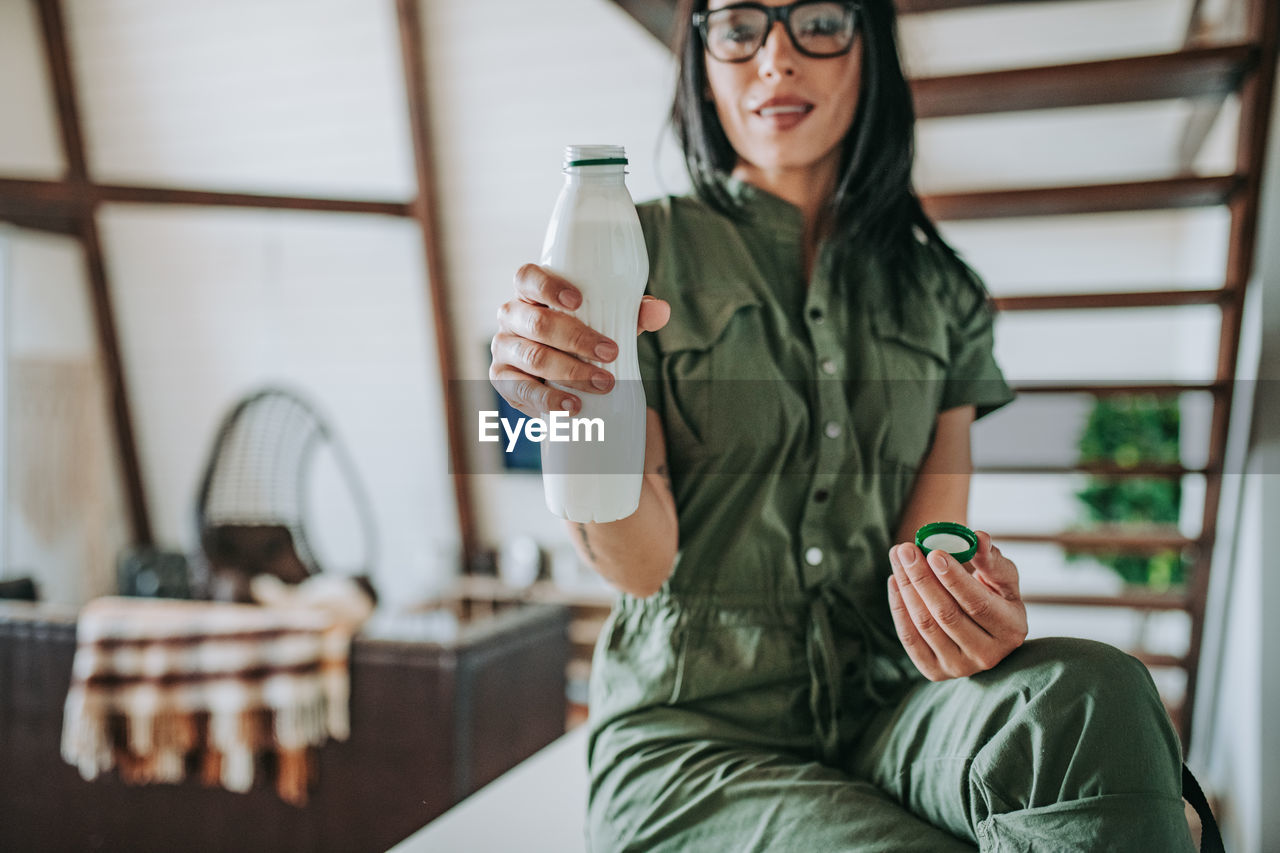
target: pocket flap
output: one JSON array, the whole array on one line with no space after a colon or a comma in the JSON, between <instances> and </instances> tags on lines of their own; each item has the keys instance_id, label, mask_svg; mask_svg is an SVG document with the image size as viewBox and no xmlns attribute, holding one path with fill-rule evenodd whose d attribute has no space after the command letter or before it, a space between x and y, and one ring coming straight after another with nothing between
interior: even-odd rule
<instances>
[{"instance_id":1,"label":"pocket flap","mask_svg":"<svg viewBox=\"0 0 1280 853\"><path fill-rule=\"evenodd\" d=\"M931 356L943 365L950 364L950 344L945 322L938 315L924 311L908 311L901 320L886 308L872 314L872 326L877 337L886 340L890 340L905 347Z\"/></svg>"},{"instance_id":2,"label":"pocket flap","mask_svg":"<svg viewBox=\"0 0 1280 853\"><path fill-rule=\"evenodd\" d=\"M667 326L655 333L660 349L666 353L684 350L707 350L722 337L730 321L739 310L760 305L760 299L743 285L729 287L717 287L714 293L699 293L696 298L684 298L672 300L670 321Z\"/></svg>"}]
</instances>

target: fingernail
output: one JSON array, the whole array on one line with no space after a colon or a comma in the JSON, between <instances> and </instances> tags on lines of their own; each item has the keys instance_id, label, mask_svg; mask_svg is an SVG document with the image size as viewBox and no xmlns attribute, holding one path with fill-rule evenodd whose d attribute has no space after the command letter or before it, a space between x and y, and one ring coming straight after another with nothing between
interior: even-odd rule
<instances>
[{"instance_id":1,"label":"fingernail","mask_svg":"<svg viewBox=\"0 0 1280 853\"><path fill-rule=\"evenodd\" d=\"M946 552L936 551L932 551L929 556L930 563L934 569L939 574L944 574L948 572L949 568L949 563ZM936 553L937 557L933 557Z\"/></svg>"},{"instance_id":2,"label":"fingernail","mask_svg":"<svg viewBox=\"0 0 1280 853\"><path fill-rule=\"evenodd\" d=\"M916 550L913 546L905 545L899 551L899 558L904 566L912 566L916 561Z\"/></svg>"},{"instance_id":3,"label":"fingernail","mask_svg":"<svg viewBox=\"0 0 1280 853\"><path fill-rule=\"evenodd\" d=\"M581 303L581 297L576 293L567 289L561 291L558 295L558 300L562 306L571 309L576 309Z\"/></svg>"},{"instance_id":4,"label":"fingernail","mask_svg":"<svg viewBox=\"0 0 1280 853\"><path fill-rule=\"evenodd\" d=\"M572 415L576 415L578 411L578 407L576 401L572 398L567 397L562 399L561 404L561 410L567 411Z\"/></svg>"},{"instance_id":5,"label":"fingernail","mask_svg":"<svg viewBox=\"0 0 1280 853\"><path fill-rule=\"evenodd\" d=\"M601 371L593 374L591 380L592 385L598 389L606 392L610 387L612 383L612 378L609 373Z\"/></svg>"},{"instance_id":6,"label":"fingernail","mask_svg":"<svg viewBox=\"0 0 1280 853\"><path fill-rule=\"evenodd\" d=\"M595 348L595 352L598 358L603 361L611 361L617 354L617 347L613 343L607 342L601 342Z\"/></svg>"}]
</instances>

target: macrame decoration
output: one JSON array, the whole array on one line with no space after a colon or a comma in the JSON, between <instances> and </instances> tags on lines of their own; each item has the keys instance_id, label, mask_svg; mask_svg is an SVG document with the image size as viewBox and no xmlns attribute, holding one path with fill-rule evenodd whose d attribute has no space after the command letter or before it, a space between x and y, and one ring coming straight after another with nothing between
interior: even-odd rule
<instances>
[{"instance_id":1,"label":"macrame decoration","mask_svg":"<svg viewBox=\"0 0 1280 853\"><path fill-rule=\"evenodd\" d=\"M196 507L196 525L205 562L203 583L210 598L250 603L249 580L258 574L269 574L293 585L322 570L313 550L307 528L309 479L323 449L331 451L361 525L364 550L360 575L370 576L375 562L375 532L369 504L348 454L313 406L293 391L268 387L243 398L221 423L203 475Z\"/></svg>"}]
</instances>

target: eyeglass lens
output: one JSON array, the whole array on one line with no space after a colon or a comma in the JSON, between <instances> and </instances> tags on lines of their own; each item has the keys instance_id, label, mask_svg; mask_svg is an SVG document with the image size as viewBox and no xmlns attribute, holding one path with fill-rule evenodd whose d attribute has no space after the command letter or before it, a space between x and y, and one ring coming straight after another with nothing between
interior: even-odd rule
<instances>
[{"instance_id":1,"label":"eyeglass lens","mask_svg":"<svg viewBox=\"0 0 1280 853\"><path fill-rule=\"evenodd\" d=\"M799 3L790 7L788 32L795 46L803 53L816 57L835 56L849 50L856 30L852 7L838 2ZM714 58L726 61L744 61L755 55L766 39L771 25L770 14L760 7L740 6L711 11L706 17L705 38L707 48Z\"/></svg>"}]
</instances>

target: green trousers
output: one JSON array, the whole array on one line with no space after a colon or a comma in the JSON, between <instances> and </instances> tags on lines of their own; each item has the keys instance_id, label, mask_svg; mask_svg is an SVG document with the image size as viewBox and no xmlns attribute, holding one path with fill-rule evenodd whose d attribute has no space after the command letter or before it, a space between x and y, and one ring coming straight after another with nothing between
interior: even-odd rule
<instances>
[{"instance_id":1,"label":"green trousers","mask_svg":"<svg viewBox=\"0 0 1280 853\"><path fill-rule=\"evenodd\" d=\"M803 716L804 700L784 685L760 685L738 694L722 693L712 702L649 706L593 729L588 838L591 851L698 851L835 853L839 851L1017 851L1155 851L1177 853L1194 850L1181 797L1180 745L1145 665L1111 646L1087 640L1048 638L1028 641L993 669L970 678L914 683L882 705L867 702L835 763L807 748L785 724L761 729L761 722Z\"/></svg>"}]
</instances>

